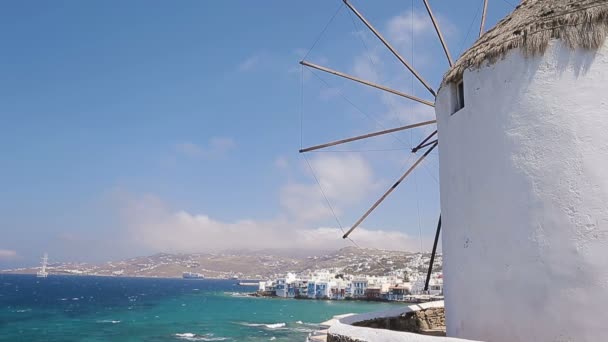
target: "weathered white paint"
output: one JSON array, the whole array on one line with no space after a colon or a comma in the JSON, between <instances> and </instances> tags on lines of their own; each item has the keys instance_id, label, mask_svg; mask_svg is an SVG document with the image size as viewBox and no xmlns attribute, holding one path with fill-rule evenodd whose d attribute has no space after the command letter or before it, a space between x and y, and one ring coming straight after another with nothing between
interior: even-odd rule
<instances>
[{"instance_id":1,"label":"weathered white paint","mask_svg":"<svg viewBox=\"0 0 608 342\"><path fill-rule=\"evenodd\" d=\"M465 108L452 115L453 101L449 84L439 91L437 103L440 155L443 266L448 336L494 341L604 341L608 335L606 316L608 309L608 43L598 51L571 51L555 40L543 57L526 58L519 50L512 51L500 62L464 74Z\"/></svg>"},{"instance_id":2,"label":"weathered white paint","mask_svg":"<svg viewBox=\"0 0 608 342\"><path fill-rule=\"evenodd\" d=\"M459 342L475 342L473 341L447 337L429 336L412 333L395 331L384 329L377 329L364 327L354 326L352 324L369 320L381 318L385 318L398 317L408 312L417 311L432 308L444 307L444 301L437 301L396 308L395 309L354 315L347 315L338 319L329 328L328 333L336 335L347 336L353 340L365 342Z\"/></svg>"}]
</instances>

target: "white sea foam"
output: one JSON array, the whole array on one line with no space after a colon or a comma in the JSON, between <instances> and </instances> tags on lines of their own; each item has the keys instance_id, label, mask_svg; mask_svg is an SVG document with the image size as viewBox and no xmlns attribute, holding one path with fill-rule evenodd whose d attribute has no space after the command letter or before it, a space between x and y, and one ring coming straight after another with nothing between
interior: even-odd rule
<instances>
[{"instance_id":1,"label":"white sea foam","mask_svg":"<svg viewBox=\"0 0 608 342\"><path fill-rule=\"evenodd\" d=\"M270 329L278 329L282 328L286 326L286 323L275 323L269 324L257 323L253 323L241 322L243 323L238 323L245 326L254 327L264 327Z\"/></svg>"},{"instance_id":2,"label":"white sea foam","mask_svg":"<svg viewBox=\"0 0 608 342\"><path fill-rule=\"evenodd\" d=\"M260 327L265 325L266 324L251 323L241 322L243 323L238 323L238 324L251 327Z\"/></svg>"},{"instance_id":3,"label":"white sea foam","mask_svg":"<svg viewBox=\"0 0 608 342\"><path fill-rule=\"evenodd\" d=\"M175 336L179 338L192 338L196 336L196 334L192 333L176 333Z\"/></svg>"},{"instance_id":4,"label":"white sea foam","mask_svg":"<svg viewBox=\"0 0 608 342\"><path fill-rule=\"evenodd\" d=\"M223 341L228 339L224 337L214 337L213 334L208 334L200 335L193 333L187 332L185 333L178 333L174 334L175 337L182 340L193 341Z\"/></svg>"},{"instance_id":5,"label":"white sea foam","mask_svg":"<svg viewBox=\"0 0 608 342\"><path fill-rule=\"evenodd\" d=\"M97 323L106 323L117 324L121 322L120 320L98 320Z\"/></svg>"},{"instance_id":6,"label":"white sea foam","mask_svg":"<svg viewBox=\"0 0 608 342\"><path fill-rule=\"evenodd\" d=\"M314 323L299 321L294 322L297 324L309 326L318 327L319 325L318 323Z\"/></svg>"}]
</instances>

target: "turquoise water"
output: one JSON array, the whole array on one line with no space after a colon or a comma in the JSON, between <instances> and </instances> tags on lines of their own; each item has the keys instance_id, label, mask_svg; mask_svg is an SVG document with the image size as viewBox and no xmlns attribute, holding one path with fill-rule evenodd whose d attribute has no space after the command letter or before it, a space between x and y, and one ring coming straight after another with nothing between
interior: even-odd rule
<instances>
[{"instance_id":1,"label":"turquoise water","mask_svg":"<svg viewBox=\"0 0 608 342\"><path fill-rule=\"evenodd\" d=\"M44 280L25 275L0 275L0 340L5 341L270 341L305 341L307 334L317 328L317 324L339 314L352 312L356 313L381 310L400 304L384 303L346 302L244 297L233 296L232 292L251 292L257 289L237 286L234 281L218 280L197 280L50 276Z\"/></svg>"}]
</instances>

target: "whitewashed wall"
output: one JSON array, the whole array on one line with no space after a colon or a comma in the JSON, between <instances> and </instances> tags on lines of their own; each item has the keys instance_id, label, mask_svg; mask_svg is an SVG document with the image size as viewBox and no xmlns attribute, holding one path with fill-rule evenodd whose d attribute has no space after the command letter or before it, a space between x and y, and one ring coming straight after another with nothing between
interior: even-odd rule
<instances>
[{"instance_id":1,"label":"whitewashed wall","mask_svg":"<svg viewBox=\"0 0 608 342\"><path fill-rule=\"evenodd\" d=\"M351 325L355 323L382 318L392 318L401 316L409 312L423 310L431 308L440 308L445 306L443 301L425 303L406 306L400 306L390 310L351 315L345 315L337 320L329 327L328 334L336 336L342 336L350 341L367 342L475 342L475 341L453 338L437 336L432 336L406 332L356 326Z\"/></svg>"},{"instance_id":2,"label":"whitewashed wall","mask_svg":"<svg viewBox=\"0 0 608 342\"><path fill-rule=\"evenodd\" d=\"M571 51L558 42L554 42L544 57L526 58L518 50L512 51L502 61L464 74L465 108L450 116L452 101L449 85L442 88L437 99L437 108L440 149L441 206L443 218L442 240L448 336L489 341L604 341L608 339L608 43L599 51Z\"/></svg>"}]
</instances>

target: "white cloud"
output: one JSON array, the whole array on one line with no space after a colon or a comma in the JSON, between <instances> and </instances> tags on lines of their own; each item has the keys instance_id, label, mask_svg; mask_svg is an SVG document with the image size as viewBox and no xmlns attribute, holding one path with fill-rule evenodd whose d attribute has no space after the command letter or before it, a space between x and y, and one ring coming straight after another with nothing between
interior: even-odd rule
<instances>
[{"instance_id":1,"label":"white cloud","mask_svg":"<svg viewBox=\"0 0 608 342\"><path fill-rule=\"evenodd\" d=\"M366 197L370 190L374 190L374 176L371 167L360 155L354 154L346 154L342 156L322 155L315 158L310 161L312 167L315 171L319 182L330 200L345 200L349 202L354 202Z\"/></svg>"},{"instance_id":2,"label":"white cloud","mask_svg":"<svg viewBox=\"0 0 608 342\"><path fill-rule=\"evenodd\" d=\"M434 33L434 29L430 20L427 14L420 11L412 12L413 11L408 11L392 18L388 21L387 28L387 36L390 42L403 46L411 44L412 33L416 38L422 35L428 35L430 31Z\"/></svg>"},{"instance_id":3,"label":"white cloud","mask_svg":"<svg viewBox=\"0 0 608 342\"><path fill-rule=\"evenodd\" d=\"M330 227L316 227L281 218L266 221L240 220L232 222L224 222L203 214L196 214L180 210L173 210L165 203L157 197L149 195L136 197L128 193L117 191L114 196L121 209L121 219L128 233L127 239L137 246L156 251L181 252L219 251L227 249L247 249L251 250L268 248L287 249L294 248L316 250L341 248L351 243L341 238L342 233L341 229ZM363 247L394 249L415 249L418 241L400 232L359 228L356 232L357 241Z\"/></svg>"},{"instance_id":4,"label":"white cloud","mask_svg":"<svg viewBox=\"0 0 608 342\"><path fill-rule=\"evenodd\" d=\"M399 124L406 125L435 119L435 113L434 108L418 102L404 101L390 94L384 93L381 98L382 103L386 105L387 109L386 117L391 120L397 121Z\"/></svg>"},{"instance_id":5,"label":"white cloud","mask_svg":"<svg viewBox=\"0 0 608 342\"><path fill-rule=\"evenodd\" d=\"M121 240L128 241L140 250L154 251L183 252L217 251L227 249L295 248L316 250L341 248L352 244L341 238L343 232L338 228L320 224L320 220L331 220L332 215L315 181L310 176L307 182L291 182L281 187L280 200L283 212L275 217L265 220L240 219L232 221L220 220L206 214L174 209L157 196L151 195L137 196L121 190L113 190L111 198L119 210L119 221L125 233ZM327 197L332 203L338 215L351 206L367 198L379 188L369 163L356 154L346 154L340 156L320 155L310 159L310 163ZM417 248L417 241L400 232L383 230L373 230L360 227L353 236L362 247L397 249ZM307 164L296 165L302 173L309 174ZM284 159L280 158L275 162L285 168L289 166Z\"/></svg>"},{"instance_id":6,"label":"white cloud","mask_svg":"<svg viewBox=\"0 0 608 342\"><path fill-rule=\"evenodd\" d=\"M210 159L220 157L224 155L237 146L233 139L225 137L214 137L209 140L207 145L203 146L190 142L182 142L175 145L175 150L180 154L190 158L197 159L201 158Z\"/></svg>"},{"instance_id":7,"label":"white cloud","mask_svg":"<svg viewBox=\"0 0 608 342\"><path fill-rule=\"evenodd\" d=\"M378 83L381 81L381 74L380 67L379 58L376 54L372 53L367 53L365 54L356 56L353 63L352 71L354 75L371 82Z\"/></svg>"},{"instance_id":8,"label":"white cloud","mask_svg":"<svg viewBox=\"0 0 608 342\"><path fill-rule=\"evenodd\" d=\"M413 43L412 36L416 42L415 61L414 67L420 72L427 65L437 62L436 56L444 56L435 52L439 47L439 41L427 13L422 11L408 11L388 19L385 27L386 37L398 51L404 52L403 56L407 59ZM432 100L427 93L421 94L412 93L413 89L403 90L403 86L410 82L403 82L405 76L407 80L412 76L399 62L389 63L383 63L380 57L389 58L385 52L386 48L376 41L366 43L371 51L367 50L355 56L352 61L351 72L356 75L367 80L409 93L413 95ZM408 124L435 119L434 108L384 92L377 92L378 99L385 108L385 112L382 121L387 120L387 126L402 124ZM444 34L451 35L456 30L443 16L439 16ZM361 34L361 31L354 34Z\"/></svg>"},{"instance_id":9,"label":"white cloud","mask_svg":"<svg viewBox=\"0 0 608 342\"><path fill-rule=\"evenodd\" d=\"M4 249L0 249L0 260L9 260L17 258L18 255L16 251L14 250Z\"/></svg>"},{"instance_id":10,"label":"white cloud","mask_svg":"<svg viewBox=\"0 0 608 342\"><path fill-rule=\"evenodd\" d=\"M333 216L323 195L324 194L331 203L336 215L340 215L345 208L369 196L377 187L372 168L361 156L354 154L348 154L340 156L320 155L310 160L310 164L320 185L316 184L316 181L305 183L290 183L282 187L279 200L287 215L299 221L314 221ZM307 174L311 173L304 164L303 171Z\"/></svg>"},{"instance_id":11,"label":"white cloud","mask_svg":"<svg viewBox=\"0 0 608 342\"><path fill-rule=\"evenodd\" d=\"M307 222L320 220L331 216L332 214L321 192L315 185L301 184L289 184L282 187L280 194L280 201L282 206L290 217L298 221L303 221ZM336 215L340 215L341 211L337 208L334 208Z\"/></svg>"}]
</instances>

